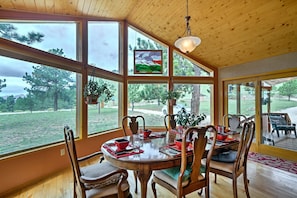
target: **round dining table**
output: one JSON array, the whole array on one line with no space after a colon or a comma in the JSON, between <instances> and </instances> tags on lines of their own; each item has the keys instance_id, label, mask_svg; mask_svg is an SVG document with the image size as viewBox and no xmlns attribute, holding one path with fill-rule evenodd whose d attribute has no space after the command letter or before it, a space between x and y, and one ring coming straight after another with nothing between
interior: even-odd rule
<instances>
[{"instance_id":1,"label":"round dining table","mask_svg":"<svg viewBox=\"0 0 297 198\"><path fill-rule=\"evenodd\" d=\"M102 143L101 150L103 153L106 160L107 160L115 166L125 169L136 171L139 180L141 185L141 198L147 198L147 184L151 176L153 170L157 170L175 167L176 166L180 166L181 162L181 156L173 153L164 152L164 148L168 148L168 145L173 145L176 138L176 134L161 132L156 132L148 138L144 138L140 146L140 151L142 152L133 153L133 149L129 151L125 154L121 156L118 156L109 149L107 145L114 145L116 139L125 139L133 144L135 136L126 136L113 139L109 140L103 144ZM233 147L234 145L238 145L238 141L234 143L226 144L219 145L221 146L216 146L215 150L222 148ZM207 148L205 156L208 150ZM128 153L131 152L131 155ZM191 158L191 155L188 156Z\"/></svg>"},{"instance_id":2,"label":"round dining table","mask_svg":"<svg viewBox=\"0 0 297 198\"><path fill-rule=\"evenodd\" d=\"M105 159L114 165L118 167L130 170L134 170L137 171L138 178L140 182L141 186L141 197L144 198L147 196L147 183L151 176L153 170L156 170L170 168L175 166L179 166L181 162L181 156L173 156L165 154L160 152L160 148L165 146L171 144L173 139L168 137L165 133L159 133L159 136L152 136L151 138L147 138L143 139L140 148L142 152L138 154L134 154L122 157L119 157L110 152L106 147L106 145L114 143L117 138L109 140L102 145L101 150L103 152ZM133 136L126 136L121 138L129 140L131 142L133 142Z\"/></svg>"}]
</instances>

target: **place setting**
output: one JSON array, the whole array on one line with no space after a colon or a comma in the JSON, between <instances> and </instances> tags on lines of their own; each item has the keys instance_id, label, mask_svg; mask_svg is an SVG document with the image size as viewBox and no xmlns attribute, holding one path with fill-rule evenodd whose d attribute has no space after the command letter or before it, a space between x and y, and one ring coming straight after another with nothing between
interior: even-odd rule
<instances>
[{"instance_id":1,"label":"place setting","mask_svg":"<svg viewBox=\"0 0 297 198\"><path fill-rule=\"evenodd\" d=\"M104 144L103 147L110 153L117 158L125 157L137 154L140 154L144 152L141 148L140 150L141 145L141 141L139 137L132 137L132 141L131 142L128 140L124 138L117 139L113 142L109 142Z\"/></svg>"},{"instance_id":2,"label":"place setting","mask_svg":"<svg viewBox=\"0 0 297 198\"><path fill-rule=\"evenodd\" d=\"M159 151L162 153L166 154L170 156L176 157L181 155L182 140L180 137L179 139L175 139L174 142L159 148ZM189 140L188 139L186 143L187 153L191 154L193 150L192 142Z\"/></svg>"},{"instance_id":3,"label":"place setting","mask_svg":"<svg viewBox=\"0 0 297 198\"><path fill-rule=\"evenodd\" d=\"M140 130L139 133L140 138L144 139L145 140L149 139L162 138L167 135L165 134L167 133L161 132L152 132L152 130L148 129L143 129L145 130Z\"/></svg>"}]
</instances>

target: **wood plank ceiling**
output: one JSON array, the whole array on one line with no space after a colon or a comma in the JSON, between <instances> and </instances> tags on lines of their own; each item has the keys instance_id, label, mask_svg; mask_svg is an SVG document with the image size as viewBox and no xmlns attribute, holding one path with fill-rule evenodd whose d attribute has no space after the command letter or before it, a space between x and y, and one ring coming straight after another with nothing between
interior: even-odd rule
<instances>
[{"instance_id":1,"label":"wood plank ceiling","mask_svg":"<svg viewBox=\"0 0 297 198\"><path fill-rule=\"evenodd\" d=\"M297 0L219 0L189 0L189 15L192 17L190 23L192 34L201 37L202 43L189 55L201 62L218 68L240 64L279 55L297 51ZM173 45L178 36L182 36L185 31L186 0L5 0L0 2L0 8L20 10L53 14L105 17L115 19L126 20L130 23L165 42L166 44Z\"/></svg>"}]
</instances>

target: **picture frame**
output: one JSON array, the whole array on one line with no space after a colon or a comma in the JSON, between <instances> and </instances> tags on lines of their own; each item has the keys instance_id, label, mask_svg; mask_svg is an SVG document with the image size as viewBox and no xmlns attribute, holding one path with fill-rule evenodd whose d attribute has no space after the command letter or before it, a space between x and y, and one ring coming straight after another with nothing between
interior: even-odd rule
<instances>
[{"instance_id":1,"label":"picture frame","mask_svg":"<svg viewBox=\"0 0 297 198\"><path fill-rule=\"evenodd\" d=\"M163 61L162 50L134 50L134 74L162 74L163 72Z\"/></svg>"}]
</instances>

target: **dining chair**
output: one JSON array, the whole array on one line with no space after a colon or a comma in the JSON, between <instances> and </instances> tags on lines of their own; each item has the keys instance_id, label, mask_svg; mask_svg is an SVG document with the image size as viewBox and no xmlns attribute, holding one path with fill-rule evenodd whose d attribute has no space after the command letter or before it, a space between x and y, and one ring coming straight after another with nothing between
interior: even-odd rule
<instances>
[{"instance_id":1,"label":"dining chair","mask_svg":"<svg viewBox=\"0 0 297 198\"><path fill-rule=\"evenodd\" d=\"M142 125L142 130L146 129L145 128L145 120L143 116L139 115L135 116L124 116L122 119L122 126L124 133L125 137L126 136L130 133L127 132L131 131L129 132L133 134L137 134L141 123ZM129 121L128 122L128 123L125 122Z\"/></svg>"},{"instance_id":2,"label":"dining chair","mask_svg":"<svg viewBox=\"0 0 297 198\"><path fill-rule=\"evenodd\" d=\"M145 120L143 116L139 115L135 116L126 116L122 118L122 126L124 134L124 136L127 136L129 133L136 134L138 133L138 130L140 126L140 121L142 124L142 130L145 130ZM139 192L138 191L138 189L137 174L138 174L137 171L133 171L135 180L135 193Z\"/></svg>"},{"instance_id":3,"label":"dining chair","mask_svg":"<svg viewBox=\"0 0 297 198\"><path fill-rule=\"evenodd\" d=\"M176 124L177 126L176 119L178 115L176 114L166 114L164 117L164 123L166 130L167 133L170 129L176 129Z\"/></svg>"},{"instance_id":4,"label":"dining chair","mask_svg":"<svg viewBox=\"0 0 297 198\"><path fill-rule=\"evenodd\" d=\"M187 129L183 135L182 139L181 158L181 165L179 166L167 169L154 171L151 184L153 192L155 198L157 197L156 188L156 184L157 184L167 189L178 197L178 198L185 197L185 195L205 187L205 197L209 197L209 164L214 148L216 141L216 137L217 131L214 126L208 126L206 127L191 127ZM186 143L189 136L192 136L190 147L192 147L192 153L191 155L186 147ZM204 165L201 164L201 159L206 157L206 164Z\"/></svg>"},{"instance_id":5,"label":"dining chair","mask_svg":"<svg viewBox=\"0 0 297 198\"><path fill-rule=\"evenodd\" d=\"M244 123L240 136L240 140L239 142L238 149L235 151L232 150L213 156L210 162L210 172L215 173L215 184L217 181L217 174L230 178L233 182L233 194L234 198L238 198L237 189L237 178L243 174L244 185L247 198L250 197L248 187L249 182L247 178L247 162L248 154L255 132L255 124L253 120L248 122Z\"/></svg>"},{"instance_id":6,"label":"dining chair","mask_svg":"<svg viewBox=\"0 0 297 198\"><path fill-rule=\"evenodd\" d=\"M64 131L65 143L70 160L73 173L74 183L73 187L74 191L73 197L91 198L98 197L109 197L126 198L131 196L129 189L129 184L127 180L128 174L127 170L118 168L114 166L108 162L96 163L91 165L81 166L81 162L92 158L96 156L100 156L103 154L101 152L97 152L84 157L78 158L77 155L73 132L74 131L68 127L70 126L65 126Z\"/></svg>"},{"instance_id":7,"label":"dining chair","mask_svg":"<svg viewBox=\"0 0 297 198\"><path fill-rule=\"evenodd\" d=\"M227 114L223 116L223 125L228 128L232 131L237 131L242 129L243 125L247 120L246 116L241 114Z\"/></svg>"}]
</instances>

